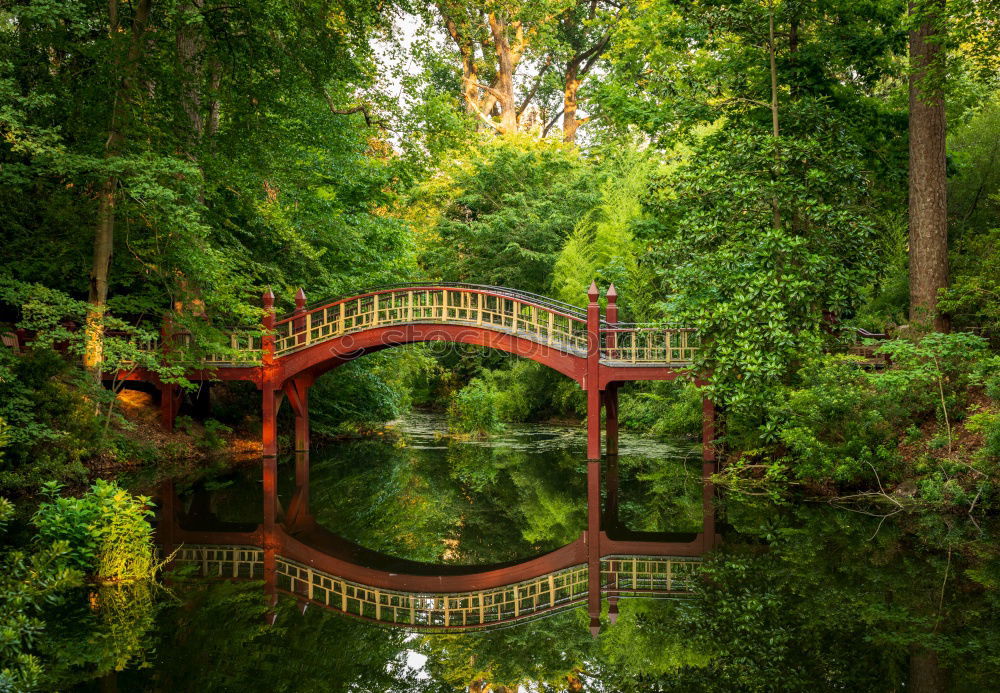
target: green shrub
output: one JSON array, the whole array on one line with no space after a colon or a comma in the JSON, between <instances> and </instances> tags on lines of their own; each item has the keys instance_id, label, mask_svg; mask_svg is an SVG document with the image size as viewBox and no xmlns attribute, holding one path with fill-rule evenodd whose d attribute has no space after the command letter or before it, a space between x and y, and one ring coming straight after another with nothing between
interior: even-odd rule
<instances>
[{"instance_id":1,"label":"green shrub","mask_svg":"<svg viewBox=\"0 0 1000 693\"><path fill-rule=\"evenodd\" d=\"M622 428L637 431L663 439L695 439L699 437L702 423L702 392L691 383L673 381L653 383L636 389L621 391L619 395L619 420Z\"/></svg>"},{"instance_id":2,"label":"green shrub","mask_svg":"<svg viewBox=\"0 0 1000 693\"><path fill-rule=\"evenodd\" d=\"M54 482L43 485L43 494L47 500L40 505L33 518L37 531L37 541L40 546L54 545L64 542L70 547L66 559L69 566L80 570L104 583L128 582L149 577L155 573L157 566L149 518L152 514L148 497L134 496L114 483L99 479L88 492L79 498L59 496L62 486Z\"/></svg>"},{"instance_id":3,"label":"green shrub","mask_svg":"<svg viewBox=\"0 0 1000 693\"><path fill-rule=\"evenodd\" d=\"M474 378L471 382L455 394L448 407L448 422L449 430L456 433L487 435L500 432L505 428L501 417L499 402L504 395L490 380L482 378Z\"/></svg>"}]
</instances>

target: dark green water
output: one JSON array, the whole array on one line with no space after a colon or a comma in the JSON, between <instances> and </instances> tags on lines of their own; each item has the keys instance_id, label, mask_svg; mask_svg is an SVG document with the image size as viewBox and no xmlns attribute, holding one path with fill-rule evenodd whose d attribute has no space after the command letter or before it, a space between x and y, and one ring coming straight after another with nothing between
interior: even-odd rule
<instances>
[{"instance_id":1,"label":"dark green water","mask_svg":"<svg viewBox=\"0 0 1000 693\"><path fill-rule=\"evenodd\" d=\"M100 593L101 606L66 614L64 643L79 650L80 669L65 676L81 690L158 691L495 691L731 691L904 691L909 657L918 647L933 647L956 658L972 656L974 664L953 669L956 691L996 691L990 673L1000 666L1000 600L988 586L1000 567L967 557L993 540L989 523L927 512L893 512L877 502L812 498L784 499L722 493L716 510L724 544L710 557L694 597L677 600L623 599L619 619L593 639L583 607L489 632L421 635L359 621L281 597L269 626L261 583L207 581L175 574L165 589L145 587ZM437 563L487 564L530 557L575 540L586 526L584 436L579 428L523 425L487 441L442 438L443 419L416 413L398 424L394 435L332 445L311 455L311 510L322 526L360 545L398 558ZM693 532L701 528L700 454L691 444L671 446L623 434L619 464L621 521L631 530ZM262 489L259 467L252 466L179 491L183 507L218 521L255 525L261 521ZM284 460L279 469L279 495L286 508L294 488L294 460ZM111 662L128 664L101 682L86 674Z\"/></svg>"},{"instance_id":2,"label":"dark green water","mask_svg":"<svg viewBox=\"0 0 1000 693\"><path fill-rule=\"evenodd\" d=\"M502 434L486 440L446 438L443 417L417 412L394 424L387 435L331 445L312 454L310 462L310 507L319 524L360 545L398 558L435 563L487 564L527 558L572 542L587 526L584 432L576 426L512 425ZM133 624L146 631L133 633L133 664L113 677L119 690L265 691L284 690L452 690L468 666L452 660L468 646L498 660L490 666L514 667L497 677L563 681L582 661L581 652L593 646L585 615L578 609L535 622L511 626L498 633L422 637L311 608L303 614L291 598L281 599L274 625L265 625L265 604L259 583L222 583L180 579L149 599L157 617ZM701 527L700 450L689 445L673 446L626 434L620 444L620 520L632 530L697 533ZM218 522L254 524L261 522L262 490L260 468L253 466L188 487L177 485L180 506ZM294 489L294 460L286 459L279 465L279 497L286 506Z\"/></svg>"}]
</instances>

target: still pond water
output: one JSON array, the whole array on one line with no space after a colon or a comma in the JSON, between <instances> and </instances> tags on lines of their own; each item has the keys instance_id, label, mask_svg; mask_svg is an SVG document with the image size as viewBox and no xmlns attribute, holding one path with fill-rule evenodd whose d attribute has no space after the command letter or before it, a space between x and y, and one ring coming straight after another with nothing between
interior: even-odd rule
<instances>
[{"instance_id":1,"label":"still pond water","mask_svg":"<svg viewBox=\"0 0 1000 693\"><path fill-rule=\"evenodd\" d=\"M810 647L843 661L847 680L876 680L899 653L890 636L881 650L855 645L872 634L846 613L886 607L884 598L868 598L893 580L910 580L910 594L897 596L900 623L927 602L920 576L940 589L936 555L900 555L901 532L892 522L825 506L761 502L720 504L718 513L725 544L708 592L689 599L622 601L619 621L592 638L584 606L489 632L418 634L361 621L280 598L271 625L260 581L207 581L176 571L165 588L143 587L101 595L101 608L66 618L66 642L86 643L80 662L128 661L126 668L98 681L79 675L77 690L126 691L365 691L666 690L642 682L671 680L678 667L699 672L711 661L726 661L745 641L775 657ZM393 434L330 445L313 453L310 463L310 507L319 525L366 548L406 560L473 565L515 561L558 548L578 538L587 525L584 432L575 426L515 425L490 440L446 439L444 418L416 412L395 424ZM702 523L700 450L692 441L670 445L623 433L619 461L619 521L631 531L697 533ZM260 468L253 466L176 489L181 510L233 526L261 523L263 494ZM279 465L279 496L286 507L295 486L295 463L289 459ZM809 664L774 664L796 668L803 681L809 681ZM836 642L788 643L831 636ZM829 618L845 618L831 629Z\"/></svg>"}]
</instances>

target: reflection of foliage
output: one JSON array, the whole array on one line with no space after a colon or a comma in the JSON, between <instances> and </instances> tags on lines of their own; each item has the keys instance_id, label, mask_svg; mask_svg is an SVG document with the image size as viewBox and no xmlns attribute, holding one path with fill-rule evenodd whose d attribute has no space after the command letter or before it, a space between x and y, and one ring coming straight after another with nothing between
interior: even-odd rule
<instances>
[{"instance_id":1,"label":"reflection of foliage","mask_svg":"<svg viewBox=\"0 0 1000 693\"><path fill-rule=\"evenodd\" d=\"M701 464L699 459L651 460L647 458L626 456L620 459L623 474L622 485L624 501L619 511L621 520L629 529L646 531L701 532L703 517ZM637 483L629 483L629 473L634 473Z\"/></svg>"},{"instance_id":2,"label":"reflection of foliage","mask_svg":"<svg viewBox=\"0 0 1000 693\"><path fill-rule=\"evenodd\" d=\"M566 690L583 669L587 655L595 646L587 629L586 614L581 608L569 612L499 630L455 635L431 635L421 638L419 651L428 657L426 667L434 678L456 688L464 688L478 682L483 686L504 686L515 691L519 685L532 686L532 690L541 690L544 683L546 690Z\"/></svg>"},{"instance_id":3,"label":"reflection of foliage","mask_svg":"<svg viewBox=\"0 0 1000 693\"><path fill-rule=\"evenodd\" d=\"M623 679L620 690L648 691L774 690L774 682L781 681L781 690L830 689L822 682L833 682L842 690L887 690L905 681L907 656L923 647L938 652L955 673L954 690L990 689L989 676L1000 672L995 598L967 577L968 557L958 552L966 541L947 528L877 518L820 506L739 505L730 501L727 516L736 531L704 566L703 579L696 582L696 597L674 607L657 608L664 617L645 620L651 642L680 643L709 659L690 663L675 672L654 675L642 666L636 671L614 669L614 675ZM992 534L977 542L990 558L986 565L996 565ZM976 658L976 667L954 667L971 656ZM606 655L613 662L623 655Z\"/></svg>"},{"instance_id":4,"label":"reflection of foliage","mask_svg":"<svg viewBox=\"0 0 1000 693\"><path fill-rule=\"evenodd\" d=\"M619 615L616 623L602 631L600 641L600 659L602 672L608 676L604 683L609 684L619 675L640 672L648 676L662 676L685 666L701 667L707 664L709 659L707 653L698 649L679 628L680 611L691 608L690 600L621 599L619 603Z\"/></svg>"},{"instance_id":5,"label":"reflection of foliage","mask_svg":"<svg viewBox=\"0 0 1000 693\"><path fill-rule=\"evenodd\" d=\"M413 690L415 682L405 660L406 632L379 628L314 608L301 615L294 600L282 599L275 608L275 624L269 627L264 619L267 608L260 583L184 582L177 587L186 604L162 611L160 619L161 665L155 675L155 687L160 690L193 691L272 691L279 693L350 690L377 693ZM126 672L131 690L147 690L154 686L143 672Z\"/></svg>"},{"instance_id":6,"label":"reflection of foliage","mask_svg":"<svg viewBox=\"0 0 1000 693\"><path fill-rule=\"evenodd\" d=\"M37 541L42 545L65 541L70 546L69 561L71 566L89 573L101 582L126 582L151 577L157 568L152 541L152 529L147 520L153 514L149 507L150 499L143 496L133 496L113 483L100 479L81 497L59 497L61 486L56 483L45 484L43 492L47 500L38 507L33 520L38 529Z\"/></svg>"},{"instance_id":7,"label":"reflection of foliage","mask_svg":"<svg viewBox=\"0 0 1000 693\"><path fill-rule=\"evenodd\" d=\"M44 616L45 608L63 603L65 591L81 583L82 573L67 566L67 559L70 551L67 541L56 541L29 554L21 550L11 550L4 546L0 563L0 692L34 690L43 672L38 653L46 634ZM0 532L6 534L6 527L14 512L13 504L0 496Z\"/></svg>"},{"instance_id":8,"label":"reflection of foliage","mask_svg":"<svg viewBox=\"0 0 1000 693\"><path fill-rule=\"evenodd\" d=\"M58 613L50 613L47 620L52 625L43 645L47 660L46 677L64 686L76 682L81 682L127 668L144 668L148 666L147 658L154 648L154 624L162 602L158 599L160 588L151 580L103 586L89 592L76 591L73 599L60 607Z\"/></svg>"}]
</instances>

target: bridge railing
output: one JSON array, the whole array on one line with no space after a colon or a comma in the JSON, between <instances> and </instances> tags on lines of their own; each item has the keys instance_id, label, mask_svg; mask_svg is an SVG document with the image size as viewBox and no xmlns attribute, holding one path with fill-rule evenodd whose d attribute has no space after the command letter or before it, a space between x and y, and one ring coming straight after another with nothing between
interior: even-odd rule
<instances>
[{"instance_id":1,"label":"bridge railing","mask_svg":"<svg viewBox=\"0 0 1000 693\"><path fill-rule=\"evenodd\" d=\"M278 356L305 348L313 344L364 330L417 323L452 324L480 327L518 335L539 343L585 354L587 345L586 321L579 316L538 303L530 296L482 288L427 286L411 286L381 290L345 299L340 299L315 308L287 315L276 322L275 352Z\"/></svg>"},{"instance_id":2,"label":"bridge railing","mask_svg":"<svg viewBox=\"0 0 1000 693\"><path fill-rule=\"evenodd\" d=\"M573 566L509 585L468 592L442 593L418 593L376 588L341 578L278 555L276 562L276 589L303 598L335 611L378 622L417 630L458 628L467 629L483 628L542 616L586 601L588 586L587 564ZM611 556L601 560L601 590L621 596L663 597L688 595L700 559L692 557ZM233 579L260 579L264 577L264 550L258 547L238 546L185 545L176 553L175 562L196 565L203 576Z\"/></svg>"},{"instance_id":3,"label":"bridge railing","mask_svg":"<svg viewBox=\"0 0 1000 693\"><path fill-rule=\"evenodd\" d=\"M694 330L690 328L619 323L612 327L601 327L601 360L639 364L650 364L674 366L690 365L694 360L700 343Z\"/></svg>"},{"instance_id":4,"label":"bridge railing","mask_svg":"<svg viewBox=\"0 0 1000 693\"><path fill-rule=\"evenodd\" d=\"M164 337L147 339L135 343L139 350L150 353L161 351L165 341L167 350L182 364L208 368L231 366L251 366L260 364L262 357L262 341L260 329L223 328L224 340L223 348L216 350L209 350L196 343L194 336L188 332L176 332Z\"/></svg>"}]
</instances>

